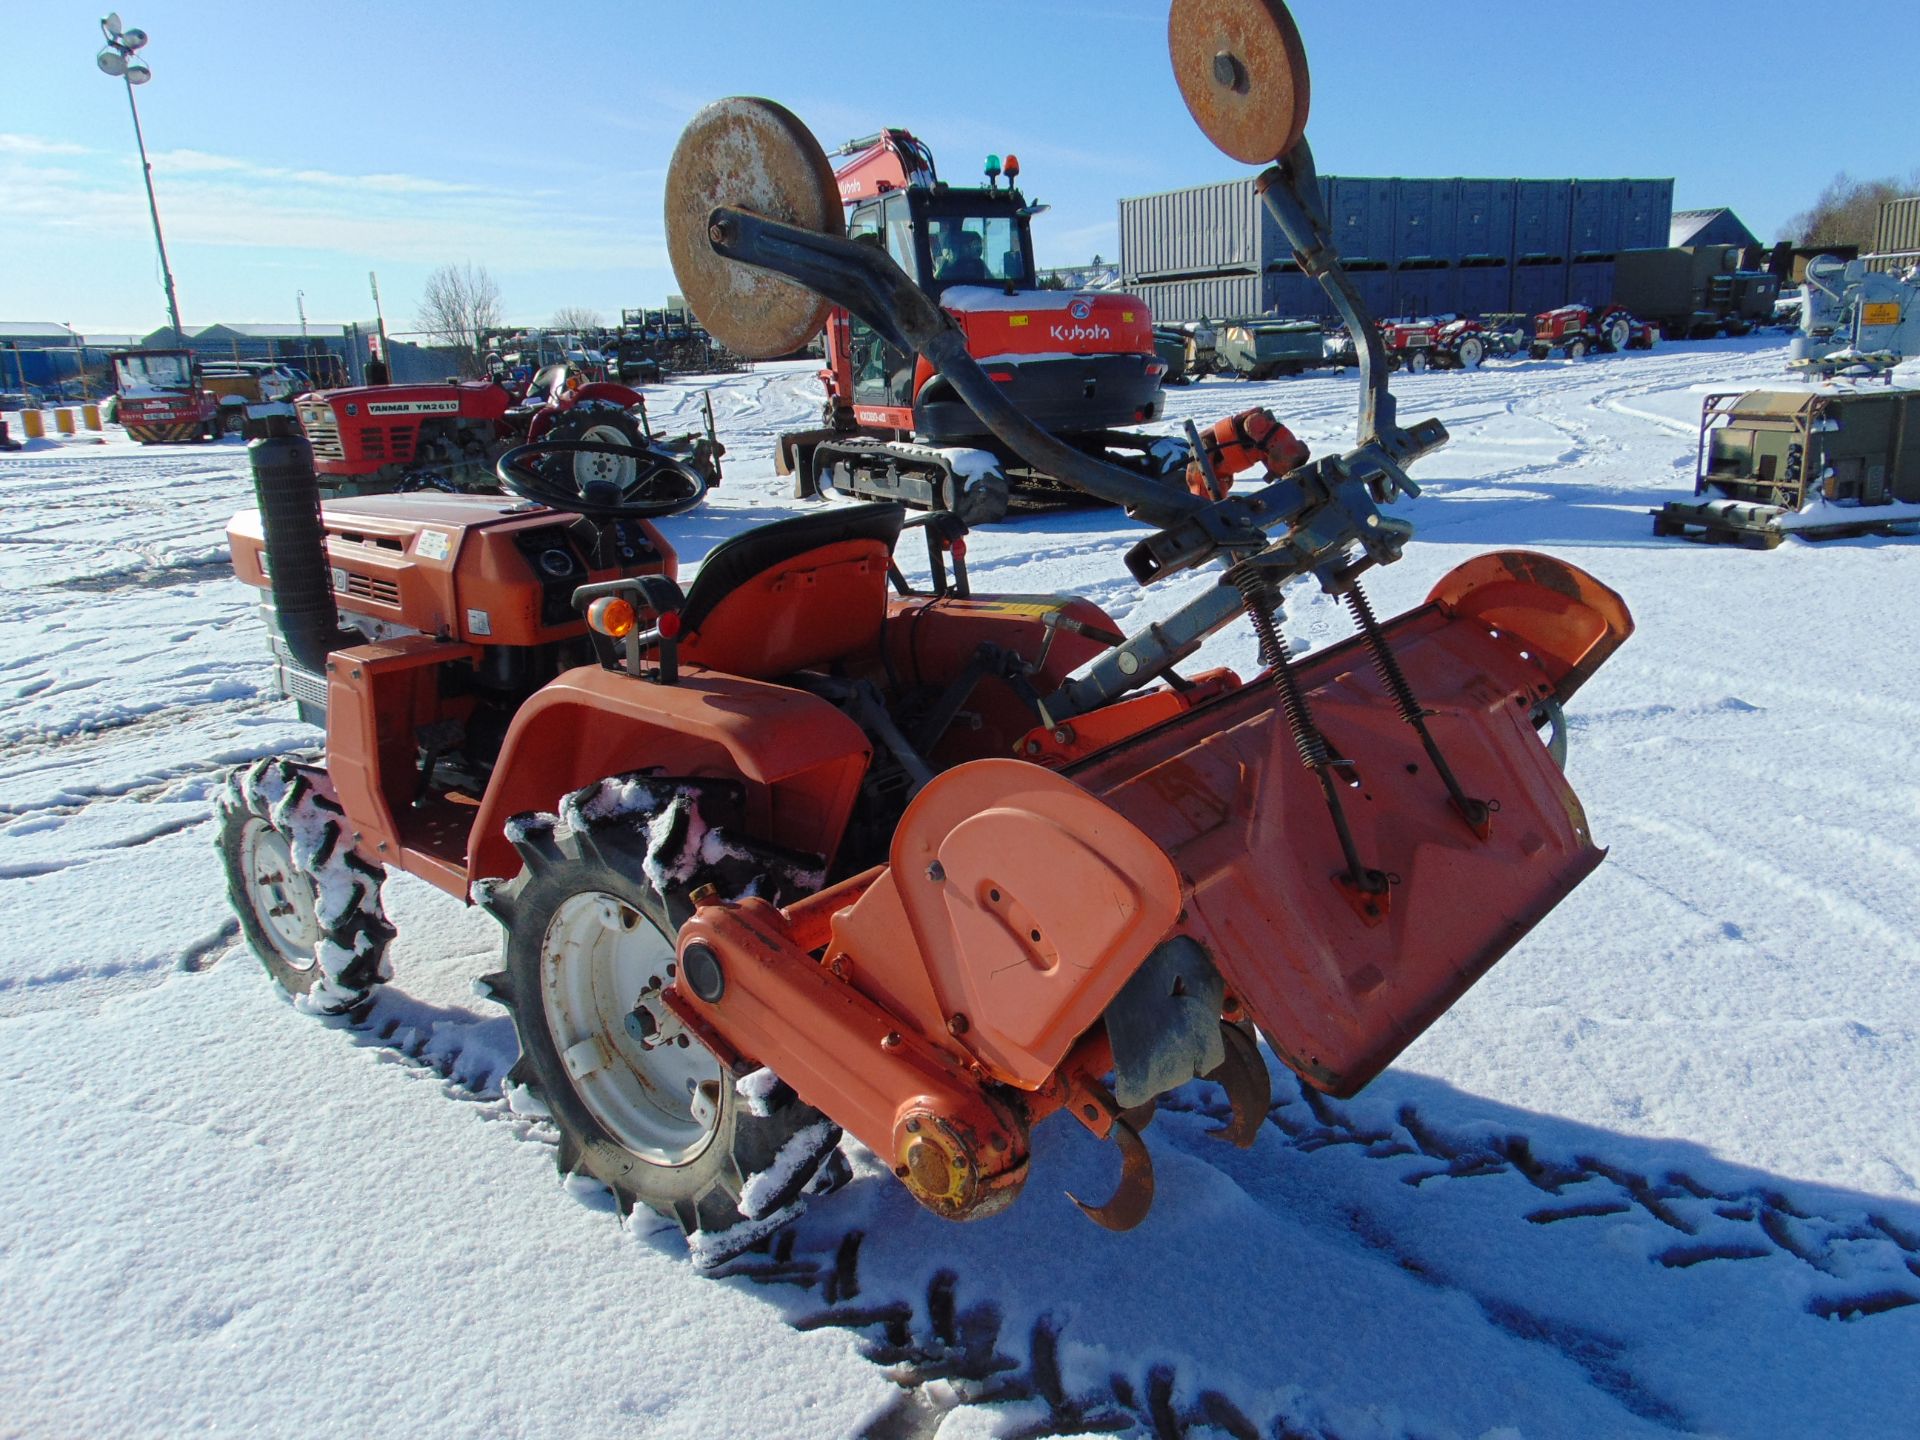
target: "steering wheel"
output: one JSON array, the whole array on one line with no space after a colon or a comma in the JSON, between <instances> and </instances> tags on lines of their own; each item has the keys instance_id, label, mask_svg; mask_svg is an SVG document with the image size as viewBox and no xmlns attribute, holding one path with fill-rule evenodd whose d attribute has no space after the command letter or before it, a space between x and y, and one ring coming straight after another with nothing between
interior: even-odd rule
<instances>
[{"instance_id":1,"label":"steering wheel","mask_svg":"<svg viewBox=\"0 0 1920 1440\"><path fill-rule=\"evenodd\" d=\"M668 454L652 447L583 440L554 439L530 442L506 451L497 461L496 472L503 487L515 495L551 509L575 513L601 520L648 519L680 513L700 503L709 487L709 480L695 468ZM608 480L575 481L572 467L530 464L529 457L545 457L557 454L606 455L634 461L634 474L624 485Z\"/></svg>"}]
</instances>

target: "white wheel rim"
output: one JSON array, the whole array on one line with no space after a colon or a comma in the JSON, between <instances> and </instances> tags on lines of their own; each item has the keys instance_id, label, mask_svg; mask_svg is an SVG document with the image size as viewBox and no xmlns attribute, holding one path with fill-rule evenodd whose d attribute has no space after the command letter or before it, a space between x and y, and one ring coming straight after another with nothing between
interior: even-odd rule
<instances>
[{"instance_id":1,"label":"white wheel rim","mask_svg":"<svg viewBox=\"0 0 1920 1440\"><path fill-rule=\"evenodd\" d=\"M573 456L573 478L583 494L590 483L610 483L623 491L634 482L637 472L637 462L630 456L618 456L604 453L576 452ZM577 439L587 442L628 446L632 445L632 437L619 427L609 424L589 426Z\"/></svg>"},{"instance_id":2,"label":"white wheel rim","mask_svg":"<svg viewBox=\"0 0 1920 1440\"><path fill-rule=\"evenodd\" d=\"M1477 368L1483 359L1483 348L1477 339L1470 338L1462 342L1459 352L1460 362L1463 368L1470 369Z\"/></svg>"},{"instance_id":3,"label":"white wheel rim","mask_svg":"<svg viewBox=\"0 0 1920 1440\"><path fill-rule=\"evenodd\" d=\"M248 821L242 836L242 870L250 904L272 946L290 967L305 970L315 965L315 948L323 936L315 914L313 884L294 864L286 838L266 822L257 818Z\"/></svg>"},{"instance_id":4,"label":"white wheel rim","mask_svg":"<svg viewBox=\"0 0 1920 1440\"><path fill-rule=\"evenodd\" d=\"M719 1065L711 1053L689 1035L685 1046L671 1040L650 1050L628 1031L626 1021L649 984L669 981L675 950L639 911L604 892L585 892L570 897L558 907L542 942L542 989L547 1025L574 1092L600 1126L623 1148L654 1164L673 1167L693 1160L712 1140L720 1113L699 1088L726 1084Z\"/></svg>"}]
</instances>

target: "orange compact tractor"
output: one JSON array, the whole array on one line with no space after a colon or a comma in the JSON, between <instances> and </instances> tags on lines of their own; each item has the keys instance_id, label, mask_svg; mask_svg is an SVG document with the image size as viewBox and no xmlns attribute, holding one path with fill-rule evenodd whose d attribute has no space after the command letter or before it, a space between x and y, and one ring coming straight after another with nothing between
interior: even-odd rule
<instances>
[{"instance_id":1,"label":"orange compact tractor","mask_svg":"<svg viewBox=\"0 0 1920 1440\"><path fill-rule=\"evenodd\" d=\"M1029 220L1045 206L1029 204L1017 188L1018 158L987 157L985 187L955 187L937 179L931 150L905 130L890 129L840 147L834 179L850 238L885 252L954 318L973 356L1017 407L1080 450L1116 460L1147 475L1179 477L1188 460L1179 440L1139 435L1124 428L1159 418L1165 365L1156 352L1150 313L1142 298L1113 291L1082 292L1042 289L1037 280ZM836 307L827 321L823 428L782 436L777 453L782 473L794 473L796 498L832 491L953 512L972 525L999 520L1008 507L1010 481L1052 489L1056 478L1006 446L930 363L850 309Z\"/></svg>"},{"instance_id":2,"label":"orange compact tractor","mask_svg":"<svg viewBox=\"0 0 1920 1440\"><path fill-rule=\"evenodd\" d=\"M1417 492L1405 467L1448 439L1440 423L1398 424L1379 338L1331 250L1305 127L1307 83L1298 35L1279 0L1175 0L1171 39L1178 82L1201 126L1235 159L1268 164L1256 187L1364 346L1357 444L1313 461L1274 434L1216 436L1192 462L1256 447L1285 472L1250 490L1169 485L1063 443L1032 420L970 350L971 333L883 249L844 236L832 169L805 127L771 101L725 99L694 118L668 170L668 237L679 285L714 336L749 356L798 349L838 305L933 372L1024 462L1127 510L1147 527L1127 563L1140 584L1203 571L1213 580L1131 636L1086 598L970 594L957 517L878 502L776 521L725 540L686 587L648 518L698 497L699 476L665 463L627 491L585 493L507 454L501 475L532 503L399 496L318 506L300 440L255 442L260 511L233 525L241 577L270 589L296 693L326 713L325 763L265 760L234 774L220 838L244 931L280 984L311 1008L352 1011L387 974L386 866L485 906L504 927L504 963L484 984L512 1013L521 1050L509 1087L552 1116L562 1165L678 1220L708 1264L750 1247L848 1170L836 1147L848 1132L936 1214L962 1221L1011 1205L1029 1178L1032 1130L1058 1114L1118 1146L1123 1179L1091 1218L1118 1230L1141 1220L1154 1195L1146 1128L1157 1096L1202 1076L1222 1084L1233 1108L1222 1138L1250 1145L1271 1101L1264 1051L1337 1097L1364 1087L1601 861L1563 767L1561 707L1631 632L1620 598L1578 569L1537 553L1493 552L1441 576L1421 606L1381 622L1360 587L1368 569L1399 559L1412 527L1381 507ZM1304 578L1343 600L1357 623L1352 639L1296 660L1282 637L1283 585ZM1258 639L1260 673L1181 669L1208 636L1241 623ZM908 528L925 542L931 585L910 589L895 556Z\"/></svg>"}]
</instances>

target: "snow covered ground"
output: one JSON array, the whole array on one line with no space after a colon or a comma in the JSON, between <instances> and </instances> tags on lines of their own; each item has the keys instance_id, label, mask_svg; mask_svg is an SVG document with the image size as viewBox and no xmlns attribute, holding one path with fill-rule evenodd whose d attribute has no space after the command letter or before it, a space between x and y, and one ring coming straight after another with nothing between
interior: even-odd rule
<instances>
[{"instance_id":1,"label":"snow covered ground","mask_svg":"<svg viewBox=\"0 0 1920 1440\"><path fill-rule=\"evenodd\" d=\"M1441 415L1455 443L1419 467L1418 540L1370 589L1383 614L1412 606L1449 567L1489 546L1533 546L1577 562L1626 595L1640 630L1576 700L1570 764L1608 862L1361 1098L1342 1105L1308 1097L1281 1071L1264 1136L1244 1154L1204 1139L1220 1092L1196 1082L1150 1128L1160 1199L1138 1231L1114 1237L1083 1222L1062 1192L1106 1193L1113 1159L1073 1126L1043 1126L1027 1192L1006 1215L960 1228L929 1217L863 1152L853 1181L730 1279L696 1277L676 1232L618 1222L598 1197L557 1186L548 1135L499 1100L512 1026L468 987L498 951L493 922L402 876L388 884L398 978L361 1029L318 1024L281 1001L235 937L211 843L210 798L225 766L315 742L271 693L254 597L225 574L223 523L249 496L242 448L65 443L0 458L0 1295L0 1436L353 1435L989 1436L1093 1433L1321 1437L1878 1436L1913 1433L1920 1400L1920 816L1920 540L1792 541L1767 554L1653 539L1646 509L1688 491L1701 393L1780 380L1784 343L1759 339L1400 380L1403 416ZM975 533L969 559L977 589L1082 590L1131 626L1173 607L1197 578L1140 596L1120 560L1137 531L1102 510L1068 510ZM795 505L771 470L771 437L818 413L809 366L768 366L712 385L729 475L710 505L666 525L684 558ZM1320 450L1350 435L1354 381L1330 376L1254 385L1212 380L1173 395L1174 419L1269 403ZM1334 604L1297 594L1287 628L1303 648L1346 633ZM663 389L655 418L691 422L696 386ZM1250 637L1233 631L1208 656L1253 669Z\"/></svg>"}]
</instances>

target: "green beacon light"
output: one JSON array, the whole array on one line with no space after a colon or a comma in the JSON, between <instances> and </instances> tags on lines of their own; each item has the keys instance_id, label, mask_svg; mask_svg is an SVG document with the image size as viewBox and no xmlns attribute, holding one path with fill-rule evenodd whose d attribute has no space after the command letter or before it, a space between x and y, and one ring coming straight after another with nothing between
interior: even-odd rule
<instances>
[{"instance_id":1,"label":"green beacon light","mask_svg":"<svg viewBox=\"0 0 1920 1440\"><path fill-rule=\"evenodd\" d=\"M996 154L989 154L986 158L984 166L984 172L989 181L990 188L994 187L1001 170L1001 158Z\"/></svg>"}]
</instances>

